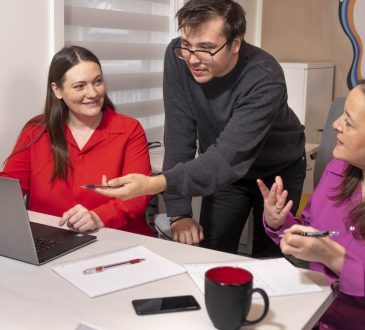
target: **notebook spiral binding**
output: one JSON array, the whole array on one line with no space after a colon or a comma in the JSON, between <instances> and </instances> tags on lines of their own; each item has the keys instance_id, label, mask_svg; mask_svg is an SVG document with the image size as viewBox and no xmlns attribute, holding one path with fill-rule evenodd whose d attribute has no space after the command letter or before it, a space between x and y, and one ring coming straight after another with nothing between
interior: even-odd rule
<instances>
[{"instance_id":1,"label":"notebook spiral binding","mask_svg":"<svg viewBox=\"0 0 365 330\"><path fill-rule=\"evenodd\" d=\"M133 246L126 248L117 249L115 250L102 252L94 255L79 258L68 261L63 262L59 264L56 264L55 267L62 267L76 263L81 262L86 262L96 258L110 256L114 254L116 254L123 251L127 251L141 246L142 245L135 245L137 246Z\"/></svg>"},{"instance_id":2,"label":"notebook spiral binding","mask_svg":"<svg viewBox=\"0 0 365 330\"><path fill-rule=\"evenodd\" d=\"M249 263L254 262L258 262L262 260L270 260L277 259L279 258L271 257L273 258L270 257L266 258L260 258L236 259L232 259L216 261L215 259L211 261L207 260L201 261L185 262L184 264L189 265L207 265L212 264L216 265L217 264L221 264L240 263L245 262Z\"/></svg>"}]
</instances>

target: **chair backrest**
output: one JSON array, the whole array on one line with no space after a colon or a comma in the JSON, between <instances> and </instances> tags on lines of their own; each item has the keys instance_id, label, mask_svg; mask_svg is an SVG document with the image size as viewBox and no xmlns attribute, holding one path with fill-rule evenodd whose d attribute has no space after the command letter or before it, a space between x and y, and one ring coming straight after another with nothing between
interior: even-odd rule
<instances>
[{"instance_id":1,"label":"chair backrest","mask_svg":"<svg viewBox=\"0 0 365 330\"><path fill-rule=\"evenodd\" d=\"M170 217L169 216L168 218L166 213L160 213L159 215L158 213L154 220L156 230L158 234L158 237L161 238L169 240L172 240L172 234L169 219L170 221Z\"/></svg>"},{"instance_id":2,"label":"chair backrest","mask_svg":"<svg viewBox=\"0 0 365 330\"><path fill-rule=\"evenodd\" d=\"M333 159L333 155L332 152L335 146L336 142L336 133L332 126L334 120L338 118L342 113L344 108L345 98L341 97L334 100L330 108L327 118L325 126L323 132L320 144L316 157L314 168L314 179L313 177L314 189L319 182L323 172L325 168L329 161Z\"/></svg>"}]
</instances>

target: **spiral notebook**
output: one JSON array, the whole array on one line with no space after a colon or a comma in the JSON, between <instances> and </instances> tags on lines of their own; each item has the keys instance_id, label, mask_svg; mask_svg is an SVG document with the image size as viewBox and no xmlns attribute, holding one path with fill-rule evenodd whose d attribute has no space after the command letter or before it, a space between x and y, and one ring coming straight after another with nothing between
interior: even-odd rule
<instances>
[{"instance_id":1,"label":"spiral notebook","mask_svg":"<svg viewBox=\"0 0 365 330\"><path fill-rule=\"evenodd\" d=\"M247 260L207 263L199 263L185 264L184 266L190 276L197 286L202 292L204 295L204 280L205 272L209 269L220 266L231 266L243 268L249 271L253 274L254 279L253 288L261 288L265 290L269 297L289 295L308 293L321 292L322 288L315 283L284 258L276 258L278 259Z\"/></svg>"},{"instance_id":2,"label":"spiral notebook","mask_svg":"<svg viewBox=\"0 0 365 330\"><path fill-rule=\"evenodd\" d=\"M181 266L157 254L145 247L140 245L124 249L112 251L101 254L56 265L52 267L53 271L82 291L90 297L95 297L120 290L132 287L184 273L185 269ZM101 272L92 274L84 274L84 270L96 267L133 260L136 259L144 259L143 262L127 264L109 268Z\"/></svg>"}]
</instances>

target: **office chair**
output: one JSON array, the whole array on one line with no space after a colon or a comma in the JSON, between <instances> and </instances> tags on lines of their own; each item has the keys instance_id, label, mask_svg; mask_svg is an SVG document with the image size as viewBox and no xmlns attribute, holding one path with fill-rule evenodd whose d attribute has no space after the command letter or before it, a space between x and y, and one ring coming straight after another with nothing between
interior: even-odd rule
<instances>
[{"instance_id":1,"label":"office chair","mask_svg":"<svg viewBox=\"0 0 365 330\"><path fill-rule=\"evenodd\" d=\"M316 153L314 168L313 179L314 189L319 182L323 172L325 168L329 161L333 159L332 152L335 146L336 142L336 133L332 126L334 120L338 118L342 114L344 109L345 97L342 97L335 99L331 105L327 118L323 132L321 140L317 154Z\"/></svg>"},{"instance_id":2,"label":"office chair","mask_svg":"<svg viewBox=\"0 0 365 330\"><path fill-rule=\"evenodd\" d=\"M166 213L160 213L155 216L154 221L155 228L157 232L159 238L167 239L168 240L172 240L172 232L170 226L169 218Z\"/></svg>"},{"instance_id":3,"label":"office chair","mask_svg":"<svg viewBox=\"0 0 365 330\"><path fill-rule=\"evenodd\" d=\"M169 218L166 213L160 213L160 207L159 196L155 194L151 199L148 206L146 214L147 223L151 229L158 237L163 239L172 240L172 234L170 226Z\"/></svg>"}]
</instances>

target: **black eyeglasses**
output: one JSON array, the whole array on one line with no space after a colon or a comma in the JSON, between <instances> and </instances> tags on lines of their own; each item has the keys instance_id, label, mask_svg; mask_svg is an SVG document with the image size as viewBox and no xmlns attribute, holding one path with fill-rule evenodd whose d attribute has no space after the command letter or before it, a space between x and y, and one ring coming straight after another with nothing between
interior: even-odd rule
<instances>
[{"instance_id":1,"label":"black eyeglasses","mask_svg":"<svg viewBox=\"0 0 365 330\"><path fill-rule=\"evenodd\" d=\"M174 52L177 57L183 60L188 60L190 59L192 54L193 54L203 63L211 63L213 60L213 56L217 54L220 51L228 44L228 39L220 48L213 52L206 50L191 50L187 48L175 46L173 49Z\"/></svg>"}]
</instances>

